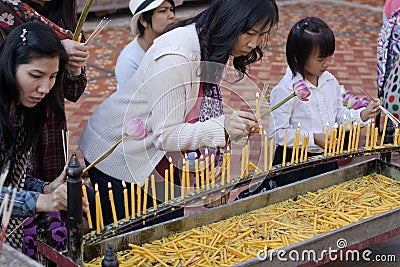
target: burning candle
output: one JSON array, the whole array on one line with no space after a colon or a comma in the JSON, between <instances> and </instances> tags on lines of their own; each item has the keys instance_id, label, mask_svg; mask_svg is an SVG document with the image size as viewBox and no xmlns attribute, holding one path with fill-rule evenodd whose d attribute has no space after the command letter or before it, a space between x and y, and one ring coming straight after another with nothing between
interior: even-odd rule
<instances>
[{"instance_id":1,"label":"burning candle","mask_svg":"<svg viewBox=\"0 0 400 267\"><path fill-rule=\"evenodd\" d=\"M135 184L133 183L132 182L130 187L131 193L130 191L131 199L131 215L134 220L136 212L136 208L135 205L136 207L135 194Z\"/></svg>"},{"instance_id":2,"label":"burning candle","mask_svg":"<svg viewBox=\"0 0 400 267\"><path fill-rule=\"evenodd\" d=\"M117 227L118 225L117 217L116 213L115 204L113 196L113 194L111 182L108 182L108 187L109 191L108 189L109 196L111 207L113 219L114 226Z\"/></svg>"},{"instance_id":3,"label":"burning candle","mask_svg":"<svg viewBox=\"0 0 400 267\"><path fill-rule=\"evenodd\" d=\"M353 132L353 117L352 113L350 113L351 115L351 119L349 128L350 128L349 136L348 147L348 152L351 152L352 148L352 144Z\"/></svg>"},{"instance_id":4,"label":"burning candle","mask_svg":"<svg viewBox=\"0 0 400 267\"><path fill-rule=\"evenodd\" d=\"M200 158L200 170L201 184L201 188L203 191L205 184L205 168L204 164L203 155L201 155Z\"/></svg>"},{"instance_id":5,"label":"burning candle","mask_svg":"<svg viewBox=\"0 0 400 267\"><path fill-rule=\"evenodd\" d=\"M149 179L146 179L144 187L144 191L143 206L143 214L144 216L147 212L147 199L148 191L149 183Z\"/></svg>"},{"instance_id":6,"label":"burning candle","mask_svg":"<svg viewBox=\"0 0 400 267\"><path fill-rule=\"evenodd\" d=\"M267 167L268 151L267 149L268 139L265 129L264 131L264 172L267 172Z\"/></svg>"},{"instance_id":7,"label":"burning candle","mask_svg":"<svg viewBox=\"0 0 400 267\"><path fill-rule=\"evenodd\" d=\"M256 103L255 101L256 105L256 114L258 119L262 118L261 117L260 107L259 102L259 92L257 92L256 95Z\"/></svg>"},{"instance_id":8,"label":"burning candle","mask_svg":"<svg viewBox=\"0 0 400 267\"><path fill-rule=\"evenodd\" d=\"M244 173L245 169L244 168L245 161L244 159L245 147L242 147L241 160L241 167L240 176L241 178L244 177ZM265 156L264 157L265 159Z\"/></svg>"},{"instance_id":9,"label":"burning candle","mask_svg":"<svg viewBox=\"0 0 400 267\"><path fill-rule=\"evenodd\" d=\"M340 152L340 148L341 142L343 131L343 125L341 124L340 123L338 133L337 146L334 152L334 154L339 154Z\"/></svg>"},{"instance_id":10,"label":"burning candle","mask_svg":"<svg viewBox=\"0 0 400 267\"><path fill-rule=\"evenodd\" d=\"M351 150L353 151L355 150L355 146L357 133L357 126L355 122L353 125L353 135L352 140L353 138L352 143Z\"/></svg>"},{"instance_id":11,"label":"burning candle","mask_svg":"<svg viewBox=\"0 0 400 267\"><path fill-rule=\"evenodd\" d=\"M205 169L206 183L206 189L209 190L210 177L209 168L209 161L208 148L206 148L205 151L205 163L206 171Z\"/></svg>"},{"instance_id":12,"label":"burning candle","mask_svg":"<svg viewBox=\"0 0 400 267\"><path fill-rule=\"evenodd\" d=\"M157 205L156 192L155 177L152 173L151 177L151 181L152 193L153 206L153 210L156 211L157 209Z\"/></svg>"},{"instance_id":13,"label":"burning candle","mask_svg":"<svg viewBox=\"0 0 400 267\"><path fill-rule=\"evenodd\" d=\"M231 183L231 155L230 148L231 147L227 146L227 156L226 160L227 168L227 183Z\"/></svg>"},{"instance_id":14,"label":"burning candle","mask_svg":"<svg viewBox=\"0 0 400 267\"><path fill-rule=\"evenodd\" d=\"M185 165L186 167L185 161L186 161L184 157L182 160L182 170L181 174L182 172L181 183L181 199L184 199L185 193L186 176Z\"/></svg>"},{"instance_id":15,"label":"burning candle","mask_svg":"<svg viewBox=\"0 0 400 267\"><path fill-rule=\"evenodd\" d=\"M370 126L371 126L369 122L366 127L366 140L365 149L369 150L367 149L369 149L370 133Z\"/></svg>"},{"instance_id":16,"label":"burning candle","mask_svg":"<svg viewBox=\"0 0 400 267\"><path fill-rule=\"evenodd\" d=\"M221 176L221 185L224 186L225 184L226 167L227 163L226 162L227 159L225 154L224 153L222 161Z\"/></svg>"},{"instance_id":17,"label":"burning candle","mask_svg":"<svg viewBox=\"0 0 400 267\"><path fill-rule=\"evenodd\" d=\"M165 169L165 173L164 177L165 185L164 187L165 191L165 205L168 205L168 198L169 200L168 191L169 191L168 188L169 187L168 180L169 173L168 169Z\"/></svg>"},{"instance_id":18,"label":"burning candle","mask_svg":"<svg viewBox=\"0 0 400 267\"><path fill-rule=\"evenodd\" d=\"M273 169L272 168L273 157L274 149L274 139L273 137L270 141L270 155L269 170Z\"/></svg>"},{"instance_id":19,"label":"burning candle","mask_svg":"<svg viewBox=\"0 0 400 267\"><path fill-rule=\"evenodd\" d=\"M245 176L248 177L249 175L249 165L248 167L249 159L249 146L248 143L245 147Z\"/></svg>"},{"instance_id":20,"label":"burning candle","mask_svg":"<svg viewBox=\"0 0 400 267\"><path fill-rule=\"evenodd\" d=\"M303 162L304 154L305 150L305 146L306 136L303 136L302 141L300 153L300 162Z\"/></svg>"},{"instance_id":21,"label":"burning candle","mask_svg":"<svg viewBox=\"0 0 400 267\"><path fill-rule=\"evenodd\" d=\"M96 214L96 230L97 234L100 234L100 221L101 217L100 212L100 197L98 188L98 184L96 182L95 187L95 196Z\"/></svg>"},{"instance_id":22,"label":"burning candle","mask_svg":"<svg viewBox=\"0 0 400 267\"><path fill-rule=\"evenodd\" d=\"M384 141L386 130L388 120L388 116L386 115L385 114L384 124L382 134L380 145L382 147L384 145Z\"/></svg>"},{"instance_id":23,"label":"burning candle","mask_svg":"<svg viewBox=\"0 0 400 267\"><path fill-rule=\"evenodd\" d=\"M190 190L191 186L190 171L190 161L189 161L187 153L185 153L185 157L186 161L185 160L186 166L185 164L186 179L187 193L190 194L191 188Z\"/></svg>"},{"instance_id":24,"label":"burning candle","mask_svg":"<svg viewBox=\"0 0 400 267\"><path fill-rule=\"evenodd\" d=\"M336 144L337 140L336 141L337 135L338 124L335 121L335 125L334 123L332 131L333 137L333 141L331 155L334 155L335 153Z\"/></svg>"},{"instance_id":25,"label":"burning candle","mask_svg":"<svg viewBox=\"0 0 400 267\"><path fill-rule=\"evenodd\" d=\"M295 154L296 160L295 158L296 165L299 161L299 148L300 132L300 121L298 124L298 127L295 134L295 142L294 146L296 151L295 150Z\"/></svg>"},{"instance_id":26,"label":"burning candle","mask_svg":"<svg viewBox=\"0 0 400 267\"><path fill-rule=\"evenodd\" d=\"M326 159L328 152L328 145L329 129L329 124L330 123L326 122L325 133L325 137L324 152L324 156Z\"/></svg>"},{"instance_id":27,"label":"burning candle","mask_svg":"<svg viewBox=\"0 0 400 267\"><path fill-rule=\"evenodd\" d=\"M340 148L340 153L343 153L344 144L345 136L347 129L347 119L346 115L344 115L344 119L343 130L341 143Z\"/></svg>"},{"instance_id":28,"label":"burning candle","mask_svg":"<svg viewBox=\"0 0 400 267\"><path fill-rule=\"evenodd\" d=\"M89 209L87 213L87 218L88 226L90 229L93 228L92 219L91 220L90 206ZM88 201L88 199L86 187L83 182L83 179L82 182L82 188L83 196L86 201Z\"/></svg>"},{"instance_id":29,"label":"burning candle","mask_svg":"<svg viewBox=\"0 0 400 267\"><path fill-rule=\"evenodd\" d=\"M214 152L211 156L211 161L210 159L211 163L210 161L211 165L211 178L212 188L215 188L215 155Z\"/></svg>"},{"instance_id":30,"label":"burning candle","mask_svg":"<svg viewBox=\"0 0 400 267\"><path fill-rule=\"evenodd\" d=\"M172 201L174 198L174 166L172 162L172 157L169 157L169 161L170 163L169 167L170 183L171 199Z\"/></svg>"},{"instance_id":31,"label":"burning candle","mask_svg":"<svg viewBox=\"0 0 400 267\"><path fill-rule=\"evenodd\" d=\"M141 215L141 209L142 205L141 196L141 188L140 184L137 184L137 193L136 191L137 195L137 216L140 217Z\"/></svg>"},{"instance_id":32,"label":"burning candle","mask_svg":"<svg viewBox=\"0 0 400 267\"><path fill-rule=\"evenodd\" d=\"M374 135L374 139L373 148L376 148L377 146L378 131L378 127L375 127Z\"/></svg>"},{"instance_id":33,"label":"burning candle","mask_svg":"<svg viewBox=\"0 0 400 267\"><path fill-rule=\"evenodd\" d=\"M308 153L309 139L309 135L307 135L306 138L306 144L304 157L304 161L307 161L308 157Z\"/></svg>"},{"instance_id":34,"label":"burning candle","mask_svg":"<svg viewBox=\"0 0 400 267\"><path fill-rule=\"evenodd\" d=\"M361 123L359 122L357 126L357 132L355 144L355 148L356 152L358 150L360 135L361 127Z\"/></svg>"},{"instance_id":35,"label":"burning candle","mask_svg":"<svg viewBox=\"0 0 400 267\"><path fill-rule=\"evenodd\" d=\"M374 118L370 119L372 120L371 129L371 137L370 142L371 148L375 148L375 145L373 145L375 136L374 137L375 133L374 135L375 131L374 133L375 127L375 120Z\"/></svg>"},{"instance_id":36,"label":"burning candle","mask_svg":"<svg viewBox=\"0 0 400 267\"><path fill-rule=\"evenodd\" d=\"M123 190L124 201L125 211L125 220L128 221L129 221L129 207L128 198L128 194L125 181L123 180L122 179L122 184L124 189Z\"/></svg>"},{"instance_id":37,"label":"burning candle","mask_svg":"<svg viewBox=\"0 0 400 267\"><path fill-rule=\"evenodd\" d=\"M285 166L286 164L286 155L287 147L288 133L285 133L284 138L283 154L282 162L282 166Z\"/></svg>"}]
</instances>

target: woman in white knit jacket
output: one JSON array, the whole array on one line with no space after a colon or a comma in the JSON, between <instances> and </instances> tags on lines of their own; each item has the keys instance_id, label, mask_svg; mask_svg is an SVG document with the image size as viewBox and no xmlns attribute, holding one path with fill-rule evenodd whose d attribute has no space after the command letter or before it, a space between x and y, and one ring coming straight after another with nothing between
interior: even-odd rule
<instances>
[{"instance_id":1,"label":"woman in white knit jacket","mask_svg":"<svg viewBox=\"0 0 400 267\"><path fill-rule=\"evenodd\" d=\"M130 81L103 102L90 118L79 141L79 146L87 162L91 163L114 144L124 132L123 126L125 118L138 115L146 124L150 134L145 139L136 141L128 137L103 161L89 171L89 175L93 184L98 182L102 201L103 218L107 224L112 222L106 183L112 182L118 218L124 218L122 192L116 189L122 180L142 185L152 173L161 178L164 174L164 169L169 165L164 154L185 150L192 151L204 147L226 147L229 137L246 136L258 131L257 118L251 112L238 111L229 116L223 114L220 90L218 84L229 58L233 57L233 67L245 75L248 65L262 58L263 54L259 46L278 22L278 9L274 0L216 0L211 3L210 7L195 17L175 24L157 39L145 55L137 71ZM173 162L177 163L178 159L174 158Z\"/></svg>"}]
</instances>

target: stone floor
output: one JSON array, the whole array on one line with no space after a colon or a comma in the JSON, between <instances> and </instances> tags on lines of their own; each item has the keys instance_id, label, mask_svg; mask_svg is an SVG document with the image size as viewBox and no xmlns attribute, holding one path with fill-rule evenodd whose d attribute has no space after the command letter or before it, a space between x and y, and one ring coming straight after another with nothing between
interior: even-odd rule
<instances>
[{"instance_id":1,"label":"stone floor","mask_svg":"<svg viewBox=\"0 0 400 267\"><path fill-rule=\"evenodd\" d=\"M367 90L371 95L377 95L376 82L377 75L376 66L376 40L382 21L382 9L385 0L278 0L280 21L278 28L271 34L268 46L264 50L264 57L262 61L253 65L250 72L255 86L245 86L235 91L239 97L231 95L224 96L224 100L232 107L241 108L248 105L254 108L256 92L263 89L260 81L273 86L279 81L286 69L285 47L285 41L291 26L300 19L307 16L316 16L322 18L335 31L336 41L336 51L334 57L334 61L330 70L347 89L360 96L365 96L363 90ZM116 60L121 50L133 37L130 33L130 19L128 11L119 11L115 14L109 14L112 22L90 45L91 56L87 66L87 73L89 81L85 94L75 103L66 103L67 117L70 133L70 151L77 151L79 156L81 156L77 147L77 141L89 117L102 101L115 91L116 85L114 70ZM189 2L177 8L177 18L183 18L195 15L208 5L202 1L194 2ZM391 253L396 255L400 263L400 237L395 237L371 248L382 253ZM255 144L251 156L252 162L259 163L262 167L261 138L253 140ZM366 263L348 263L348 266L399 266L400 264ZM89 34L100 19L92 16L84 28ZM395 165L400 163L397 153L395 153L392 161ZM329 263L327 266L345 266L345 263ZM263 101L261 108L266 110L268 103ZM356 158L353 162L365 160L364 158ZM232 160L238 160L240 156L236 155ZM262 123L266 126L266 122Z\"/></svg>"}]
</instances>

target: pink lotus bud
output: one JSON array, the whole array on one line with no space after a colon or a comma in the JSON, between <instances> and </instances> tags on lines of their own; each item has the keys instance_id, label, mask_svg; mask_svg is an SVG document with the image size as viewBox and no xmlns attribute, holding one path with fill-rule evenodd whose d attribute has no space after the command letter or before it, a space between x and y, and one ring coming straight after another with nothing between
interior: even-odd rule
<instances>
[{"instance_id":1,"label":"pink lotus bud","mask_svg":"<svg viewBox=\"0 0 400 267\"><path fill-rule=\"evenodd\" d=\"M148 134L148 130L144 122L139 117L135 116L131 116L126 119L125 124L125 129L127 134L135 140L141 140L145 138Z\"/></svg>"},{"instance_id":2,"label":"pink lotus bud","mask_svg":"<svg viewBox=\"0 0 400 267\"><path fill-rule=\"evenodd\" d=\"M347 101L351 98L352 94L350 91L346 91L343 97L343 100L346 101Z\"/></svg>"},{"instance_id":3,"label":"pink lotus bud","mask_svg":"<svg viewBox=\"0 0 400 267\"><path fill-rule=\"evenodd\" d=\"M353 95L353 96L349 98L348 103L348 107L349 109L353 108L358 101L359 101L358 96Z\"/></svg>"},{"instance_id":4,"label":"pink lotus bud","mask_svg":"<svg viewBox=\"0 0 400 267\"><path fill-rule=\"evenodd\" d=\"M308 101L308 97L309 97L311 93L309 89L303 80L298 80L297 82L293 83L293 89L298 98L303 101Z\"/></svg>"}]
</instances>

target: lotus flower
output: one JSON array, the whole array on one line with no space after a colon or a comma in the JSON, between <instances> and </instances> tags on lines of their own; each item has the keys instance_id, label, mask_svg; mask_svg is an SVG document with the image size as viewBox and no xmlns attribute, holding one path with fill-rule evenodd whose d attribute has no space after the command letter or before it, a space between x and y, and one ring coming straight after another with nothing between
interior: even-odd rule
<instances>
[{"instance_id":1,"label":"lotus flower","mask_svg":"<svg viewBox=\"0 0 400 267\"><path fill-rule=\"evenodd\" d=\"M84 173L102 161L109 156L122 141L128 136L132 137L135 140L141 140L145 138L148 134L148 130L145 124L139 117L134 116L126 118L125 125L124 124L125 131L124 135L118 139L116 143L108 150L104 153L87 167L83 170L83 174Z\"/></svg>"},{"instance_id":2,"label":"lotus flower","mask_svg":"<svg viewBox=\"0 0 400 267\"><path fill-rule=\"evenodd\" d=\"M125 126L126 134L133 138L135 140L141 140L145 138L148 134L148 130L146 126L142 120L138 117L132 116L133 117L129 117L125 122Z\"/></svg>"},{"instance_id":3,"label":"lotus flower","mask_svg":"<svg viewBox=\"0 0 400 267\"><path fill-rule=\"evenodd\" d=\"M296 96L301 100L304 101L308 101L308 97L310 96L311 92L303 80L299 80L295 82L292 85L294 92L287 97L271 108L262 114L261 117L262 118L269 114L273 111L275 110L291 99Z\"/></svg>"}]
</instances>

